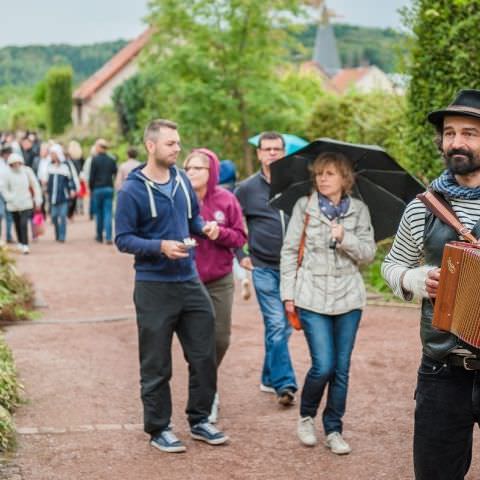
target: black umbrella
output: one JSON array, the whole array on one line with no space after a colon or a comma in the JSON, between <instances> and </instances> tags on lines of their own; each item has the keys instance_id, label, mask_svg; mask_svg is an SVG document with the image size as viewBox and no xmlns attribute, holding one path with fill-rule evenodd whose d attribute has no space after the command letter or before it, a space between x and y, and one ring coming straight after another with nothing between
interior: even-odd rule
<instances>
[{"instance_id":1,"label":"black umbrella","mask_svg":"<svg viewBox=\"0 0 480 480\"><path fill-rule=\"evenodd\" d=\"M375 233L375 240L378 241L394 235L396 231L406 205L418 194L425 190L424 185L406 171L386 152L378 146L353 144L334 140L327 138L320 138L302 149L271 164L271 184L270 201L273 206L283 210L290 214L296 202L301 196L308 195L312 190L313 186L309 166L321 153L332 152L341 153L351 160L356 174L356 182L353 195L363 201L369 208Z\"/></svg>"}]
</instances>

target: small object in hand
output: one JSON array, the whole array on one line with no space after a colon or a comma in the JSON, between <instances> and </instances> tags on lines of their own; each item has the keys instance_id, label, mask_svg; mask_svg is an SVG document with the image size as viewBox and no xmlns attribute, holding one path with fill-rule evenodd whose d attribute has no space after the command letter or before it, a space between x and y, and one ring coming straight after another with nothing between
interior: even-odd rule
<instances>
[{"instance_id":1,"label":"small object in hand","mask_svg":"<svg viewBox=\"0 0 480 480\"><path fill-rule=\"evenodd\" d=\"M183 239L183 243L186 249L190 249L196 247L197 245L197 244L196 240L190 237Z\"/></svg>"},{"instance_id":2,"label":"small object in hand","mask_svg":"<svg viewBox=\"0 0 480 480\"><path fill-rule=\"evenodd\" d=\"M329 242L329 248L332 249L336 249L337 244L337 240L335 238L331 238Z\"/></svg>"}]
</instances>

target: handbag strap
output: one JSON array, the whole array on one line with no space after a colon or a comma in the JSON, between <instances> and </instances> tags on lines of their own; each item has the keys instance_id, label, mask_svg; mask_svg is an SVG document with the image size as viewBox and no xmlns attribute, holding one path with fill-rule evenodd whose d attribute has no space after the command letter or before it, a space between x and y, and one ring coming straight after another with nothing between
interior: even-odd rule
<instances>
[{"instance_id":1,"label":"handbag strap","mask_svg":"<svg viewBox=\"0 0 480 480\"><path fill-rule=\"evenodd\" d=\"M471 230L461 223L450 204L442 197L435 192L428 190L422 194L418 194L416 198L420 200L434 215L446 224L450 226L467 241L471 243L477 243L477 240L471 232Z\"/></svg>"},{"instance_id":2,"label":"handbag strap","mask_svg":"<svg viewBox=\"0 0 480 480\"><path fill-rule=\"evenodd\" d=\"M306 238L306 230L309 222L310 216L307 212L305 215L304 224L299 246L297 262L297 271L301 265L302 264L304 255Z\"/></svg>"},{"instance_id":3,"label":"handbag strap","mask_svg":"<svg viewBox=\"0 0 480 480\"><path fill-rule=\"evenodd\" d=\"M301 235L299 247L298 251L297 264L297 272L300 267L303 261L304 253L305 249L306 235L306 231L309 223L310 217L310 216L305 209L305 214L302 233ZM306 210L308 207L308 205L310 201L311 195L309 195Z\"/></svg>"}]
</instances>

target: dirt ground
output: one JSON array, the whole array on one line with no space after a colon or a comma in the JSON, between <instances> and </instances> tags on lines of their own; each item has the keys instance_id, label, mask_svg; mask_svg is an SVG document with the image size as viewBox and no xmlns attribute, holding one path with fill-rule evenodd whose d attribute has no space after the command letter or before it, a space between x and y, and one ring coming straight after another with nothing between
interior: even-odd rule
<instances>
[{"instance_id":1,"label":"dirt ground","mask_svg":"<svg viewBox=\"0 0 480 480\"><path fill-rule=\"evenodd\" d=\"M1 468L0 479L21 480L147 480L155 479L188 480L256 479L260 480L307 479L333 480L412 479L412 459L413 393L420 352L418 333L418 309L369 306L364 313L352 362L350 388L344 434L354 450L349 456L337 457L320 445L312 449L301 446L295 434L298 408L285 409L278 406L273 396L259 391L259 376L263 353L263 330L255 298L245 301L236 296L232 343L219 373L219 387L221 407L219 424L232 438L227 446L213 447L190 440L184 411L187 391L187 370L178 342L174 346L174 373L172 383L175 430L188 446L185 454L165 454L150 447L142 428L136 329L132 299L133 270L131 257L116 252L115 247L95 244L93 224L83 218L69 225L67 244L54 243L51 231L32 247L32 255L19 257L19 269L30 276L47 307L41 309L41 319L6 327L6 338L13 350L24 391L25 403L17 410L18 449ZM308 354L302 333L294 332L291 341L291 349L300 387L308 366ZM468 480L480 479L480 440L477 433L475 454Z\"/></svg>"}]
</instances>

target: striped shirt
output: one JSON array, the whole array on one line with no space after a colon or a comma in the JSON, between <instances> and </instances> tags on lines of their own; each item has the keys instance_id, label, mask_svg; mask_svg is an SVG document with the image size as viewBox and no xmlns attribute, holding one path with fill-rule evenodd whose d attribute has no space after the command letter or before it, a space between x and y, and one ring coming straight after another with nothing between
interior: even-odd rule
<instances>
[{"instance_id":1,"label":"striped shirt","mask_svg":"<svg viewBox=\"0 0 480 480\"><path fill-rule=\"evenodd\" d=\"M426 209L425 205L419 200L415 199L407 206L402 218L392 247L385 259L382 265L382 275L392 290L395 295L405 300L411 300L413 296L407 294L401 287L401 278L403 273L409 269L415 268L421 265L424 259L423 250L423 243ZM480 218L480 200L473 200L451 199L450 203L460 221L469 229L473 228Z\"/></svg>"}]
</instances>

